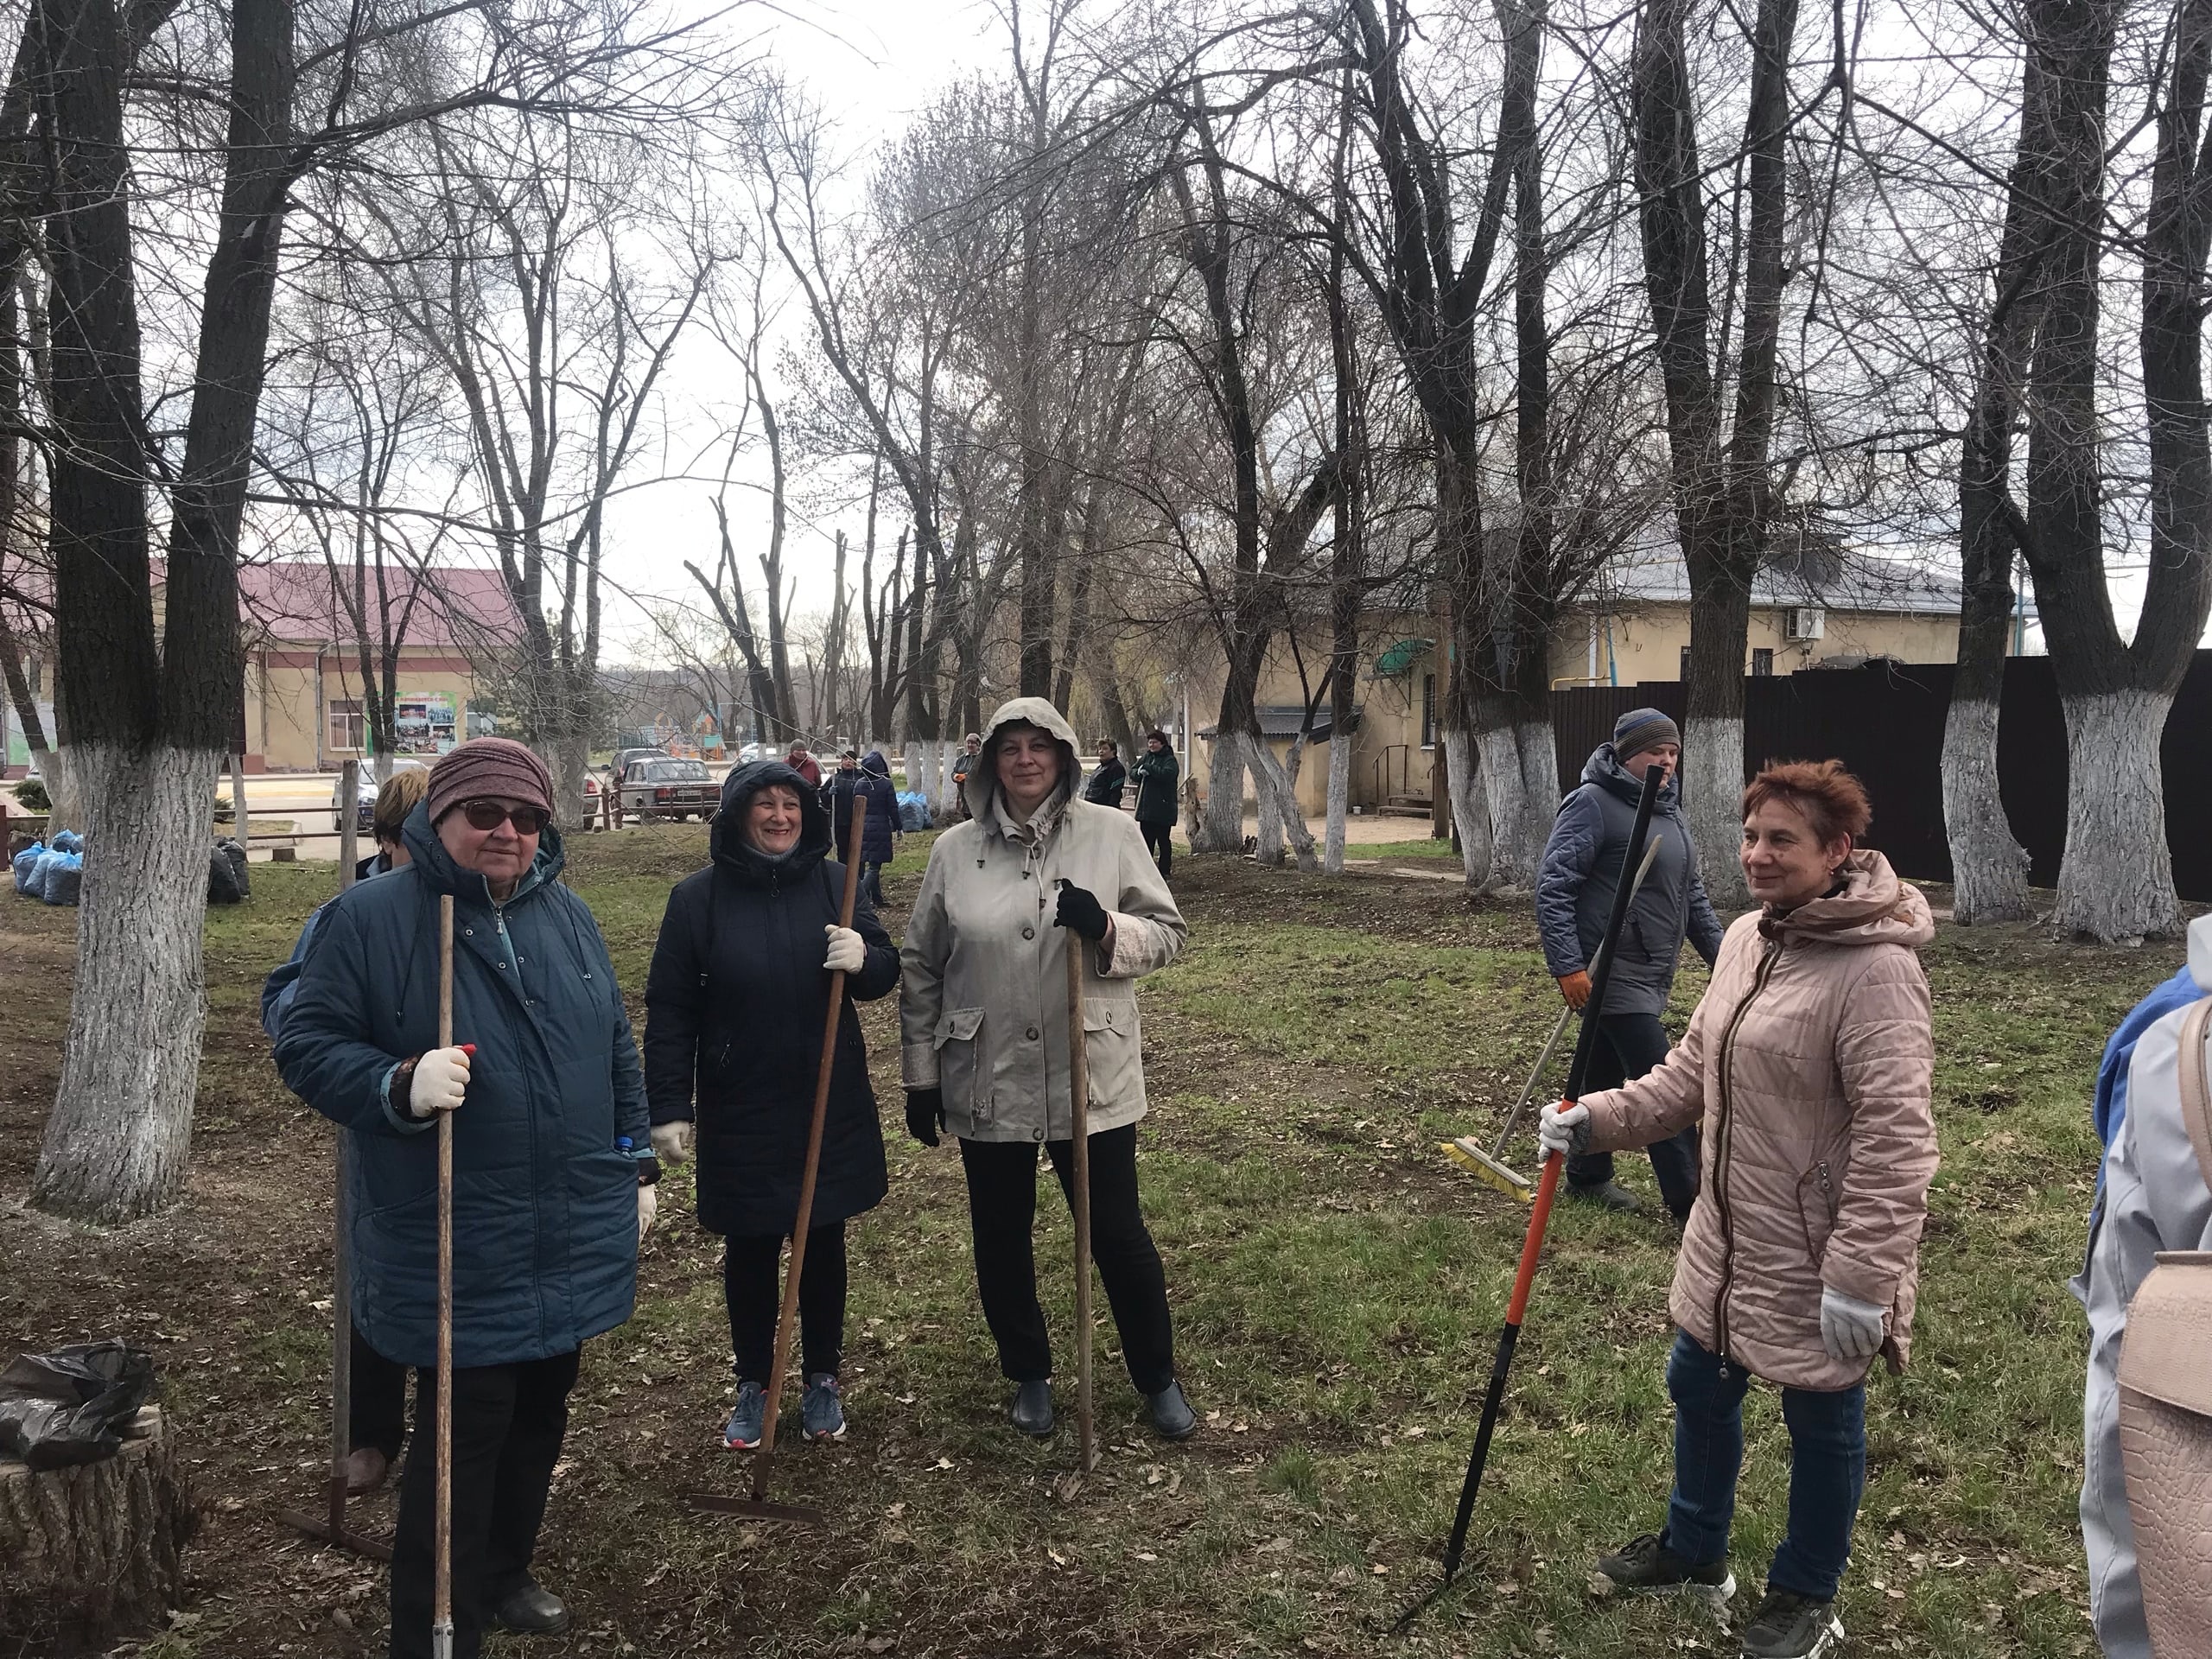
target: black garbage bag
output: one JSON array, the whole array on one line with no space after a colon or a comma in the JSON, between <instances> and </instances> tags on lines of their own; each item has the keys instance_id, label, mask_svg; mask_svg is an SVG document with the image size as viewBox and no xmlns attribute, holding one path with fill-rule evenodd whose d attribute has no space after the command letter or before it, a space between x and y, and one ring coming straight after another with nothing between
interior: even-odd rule
<instances>
[{"instance_id":1,"label":"black garbage bag","mask_svg":"<svg viewBox=\"0 0 2212 1659\"><path fill-rule=\"evenodd\" d=\"M45 1355L21 1355L0 1373L0 1451L22 1459L35 1471L100 1461L117 1453L124 1442L120 1429L128 1424L150 1394L154 1378L152 1357L117 1340L68 1346Z\"/></svg>"},{"instance_id":2,"label":"black garbage bag","mask_svg":"<svg viewBox=\"0 0 2212 1659\"><path fill-rule=\"evenodd\" d=\"M225 839L211 849L207 902L211 904L231 904L241 902L251 895L245 849L234 839Z\"/></svg>"}]
</instances>

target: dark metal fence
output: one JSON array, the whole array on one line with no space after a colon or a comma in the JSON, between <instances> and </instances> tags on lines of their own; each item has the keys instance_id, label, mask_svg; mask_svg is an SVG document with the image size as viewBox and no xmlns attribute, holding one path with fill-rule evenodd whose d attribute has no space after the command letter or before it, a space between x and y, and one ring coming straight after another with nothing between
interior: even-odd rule
<instances>
[{"instance_id":1,"label":"dark metal fence","mask_svg":"<svg viewBox=\"0 0 2212 1659\"><path fill-rule=\"evenodd\" d=\"M1853 670L1818 671L1745 680L1745 777L1769 760L1837 759L1864 780L1875 810L1868 843L1883 850L1903 874L1930 881L1951 879L1941 795L1941 750L1954 670L1951 665L1875 664ZM2008 659L2000 710L1999 759L2000 793L2013 832L2031 856L2031 880L2039 887L2056 885L2064 845L2068 741L2050 658ZM2177 697L2162 740L2166 827L2178 891L2187 899L2212 902L2212 652L2199 652ZM1591 751L1608 738L1619 715L1648 705L1681 720L1686 693L1681 681L1558 690L1552 701L1561 791L1573 786Z\"/></svg>"}]
</instances>

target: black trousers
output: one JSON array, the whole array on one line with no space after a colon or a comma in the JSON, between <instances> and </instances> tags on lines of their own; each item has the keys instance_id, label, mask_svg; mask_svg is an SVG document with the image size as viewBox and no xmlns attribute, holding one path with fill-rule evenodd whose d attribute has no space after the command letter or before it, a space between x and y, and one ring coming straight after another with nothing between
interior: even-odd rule
<instances>
[{"instance_id":1,"label":"black trousers","mask_svg":"<svg viewBox=\"0 0 2212 1659\"><path fill-rule=\"evenodd\" d=\"M978 1290L1006 1377L1019 1382L1048 1379L1053 1373L1046 1319L1036 1291L1033 1236L1036 1197L1036 1143L963 1141L959 1141L968 1185ZM1161 1260L1141 1217L1135 1160L1135 1125L1091 1135L1089 1147L1092 1251L1117 1327L1129 1376L1140 1392L1149 1395L1163 1390L1174 1377L1172 1328ZM1044 1143L1064 1193L1072 1197L1072 1142L1065 1140Z\"/></svg>"},{"instance_id":2,"label":"black trousers","mask_svg":"<svg viewBox=\"0 0 2212 1659\"><path fill-rule=\"evenodd\" d=\"M724 1285L737 1380L771 1386L775 1325L780 1310L779 1263L785 1235L728 1236L725 1241ZM810 1378L822 1372L835 1376L840 1368L848 1288L848 1269L844 1223L837 1220L810 1230L799 1288L799 1310L804 1373Z\"/></svg>"},{"instance_id":3,"label":"black trousers","mask_svg":"<svg viewBox=\"0 0 2212 1659\"><path fill-rule=\"evenodd\" d=\"M1615 1088L1649 1072L1662 1062L1672 1046L1656 1014L1625 1014L1601 1017L1585 1088L1589 1093ZM1700 1136L1694 1124L1669 1139L1650 1144L1648 1150L1664 1203L1678 1222L1687 1222L1700 1186ZM1570 1185L1600 1186L1614 1178L1614 1160L1611 1153L1590 1153L1569 1160L1565 1175Z\"/></svg>"},{"instance_id":4,"label":"black trousers","mask_svg":"<svg viewBox=\"0 0 2212 1659\"><path fill-rule=\"evenodd\" d=\"M519 1363L454 1369L453 1382L451 1533L452 1604L456 1659L477 1659L489 1610L528 1573L567 1424L569 1395L578 1376L579 1355L572 1352ZM433 1609L436 1385L433 1369L417 1371L417 1421L403 1478L391 1578L391 1659L429 1659Z\"/></svg>"},{"instance_id":5,"label":"black trousers","mask_svg":"<svg viewBox=\"0 0 2212 1659\"><path fill-rule=\"evenodd\" d=\"M390 1462L397 1462L404 1436L407 1368L385 1357L372 1347L356 1324L351 1330L349 1398L349 1449L374 1448Z\"/></svg>"},{"instance_id":6,"label":"black trousers","mask_svg":"<svg viewBox=\"0 0 2212 1659\"><path fill-rule=\"evenodd\" d=\"M1173 855L1173 822L1156 823L1140 820L1140 826L1146 845L1153 853L1156 862L1164 875L1172 873Z\"/></svg>"}]
</instances>

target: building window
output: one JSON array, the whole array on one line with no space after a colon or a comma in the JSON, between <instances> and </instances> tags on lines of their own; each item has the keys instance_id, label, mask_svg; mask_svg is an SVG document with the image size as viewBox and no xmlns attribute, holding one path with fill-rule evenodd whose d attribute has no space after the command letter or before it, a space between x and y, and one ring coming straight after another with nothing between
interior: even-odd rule
<instances>
[{"instance_id":1,"label":"building window","mask_svg":"<svg viewBox=\"0 0 2212 1659\"><path fill-rule=\"evenodd\" d=\"M1690 647L1685 646L1681 649L1680 657L1679 678L1686 683L1690 680L1691 667L1691 652Z\"/></svg>"},{"instance_id":2,"label":"building window","mask_svg":"<svg viewBox=\"0 0 2212 1659\"><path fill-rule=\"evenodd\" d=\"M1421 747L1433 748L1436 740L1435 675L1431 673L1424 676L1422 688Z\"/></svg>"},{"instance_id":3,"label":"building window","mask_svg":"<svg viewBox=\"0 0 2212 1659\"><path fill-rule=\"evenodd\" d=\"M359 700L334 699L327 703L329 747L334 752L359 753L364 747L365 726L363 705Z\"/></svg>"},{"instance_id":4,"label":"building window","mask_svg":"<svg viewBox=\"0 0 2212 1659\"><path fill-rule=\"evenodd\" d=\"M1770 648L1755 648L1751 653L1751 675L1756 677L1768 677L1773 676L1775 652Z\"/></svg>"}]
</instances>

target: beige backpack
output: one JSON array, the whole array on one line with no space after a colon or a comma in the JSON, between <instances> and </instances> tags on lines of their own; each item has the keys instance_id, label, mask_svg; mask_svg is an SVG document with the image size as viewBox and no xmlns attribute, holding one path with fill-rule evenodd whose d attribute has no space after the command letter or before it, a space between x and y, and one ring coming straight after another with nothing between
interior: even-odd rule
<instances>
[{"instance_id":1,"label":"beige backpack","mask_svg":"<svg viewBox=\"0 0 2212 1659\"><path fill-rule=\"evenodd\" d=\"M2160 1659L2200 1659L2212 1653L2212 1251L2158 1252L2156 1265L2130 1303L2119 1370L2120 1441L2144 1603L2153 1652ZM2208 1089L2206 1035L2212 1020L2212 996L2196 1003L2181 1027L2178 1060L2180 1106L2202 1174L2212 1187L2212 1089Z\"/></svg>"}]
</instances>

